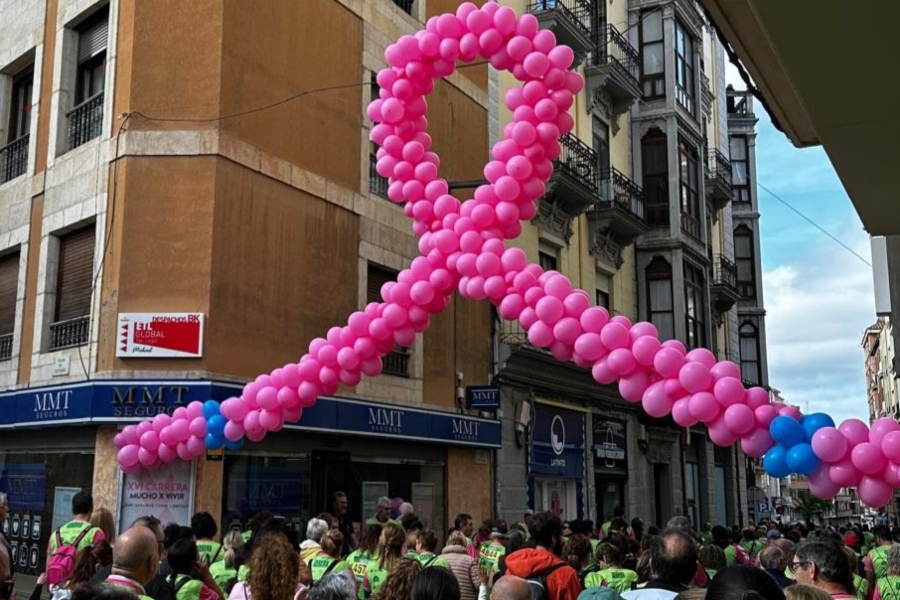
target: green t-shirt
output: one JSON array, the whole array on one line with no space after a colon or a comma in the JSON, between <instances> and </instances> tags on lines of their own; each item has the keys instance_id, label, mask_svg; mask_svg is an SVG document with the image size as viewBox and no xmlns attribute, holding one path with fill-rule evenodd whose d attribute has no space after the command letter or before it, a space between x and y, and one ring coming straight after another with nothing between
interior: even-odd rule
<instances>
[{"instance_id":1,"label":"green t-shirt","mask_svg":"<svg viewBox=\"0 0 900 600\"><path fill-rule=\"evenodd\" d=\"M437 555L430 553L422 553L417 555L417 558L424 568L431 567L441 567L449 569L450 567L447 560Z\"/></svg>"},{"instance_id":2,"label":"green t-shirt","mask_svg":"<svg viewBox=\"0 0 900 600\"><path fill-rule=\"evenodd\" d=\"M201 581L193 579L188 575L182 574L177 576L174 582L173 588L176 600L199 600L203 584Z\"/></svg>"},{"instance_id":3,"label":"green t-shirt","mask_svg":"<svg viewBox=\"0 0 900 600\"><path fill-rule=\"evenodd\" d=\"M700 535L701 542L705 545L709 545L713 543L713 537L711 531L702 531Z\"/></svg>"},{"instance_id":4,"label":"green t-shirt","mask_svg":"<svg viewBox=\"0 0 900 600\"><path fill-rule=\"evenodd\" d=\"M386 569L383 569L378 566L378 561L371 560L366 566L366 572L363 585L359 589L359 598L364 599L372 596L377 593L388 577L390 572Z\"/></svg>"},{"instance_id":5,"label":"green t-shirt","mask_svg":"<svg viewBox=\"0 0 900 600\"><path fill-rule=\"evenodd\" d=\"M309 565L312 575L313 582L316 583L322 579L326 574L348 568L347 563L339 559L335 559L326 555L320 555L312 560Z\"/></svg>"},{"instance_id":6,"label":"green t-shirt","mask_svg":"<svg viewBox=\"0 0 900 600\"><path fill-rule=\"evenodd\" d=\"M415 550L409 550L404 556L404 558L412 559L416 560L418 559L418 555Z\"/></svg>"},{"instance_id":7,"label":"green t-shirt","mask_svg":"<svg viewBox=\"0 0 900 600\"><path fill-rule=\"evenodd\" d=\"M249 565L241 565L238 570L237 577L238 581L242 582L248 580L249 576Z\"/></svg>"},{"instance_id":8,"label":"green t-shirt","mask_svg":"<svg viewBox=\"0 0 900 600\"><path fill-rule=\"evenodd\" d=\"M244 543L248 542L252 535L252 531L248 530L241 533Z\"/></svg>"},{"instance_id":9,"label":"green t-shirt","mask_svg":"<svg viewBox=\"0 0 900 600\"><path fill-rule=\"evenodd\" d=\"M506 548L502 545L489 544L482 547L479 552L479 565L482 570L487 570L491 576L498 571L500 559L506 554Z\"/></svg>"},{"instance_id":10,"label":"green t-shirt","mask_svg":"<svg viewBox=\"0 0 900 600\"><path fill-rule=\"evenodd\" d=\"M876 587L881 600L900 600L900 576L884 576L876 580Z\"/></svg>"},{"instance_id":11,"label":"green t-shirt","mask_svg":"<svg viewBox=\"0 0 900 600\"><path fill-rule=\"evenodd\" d=\"M220 560L222 552L222 545L218 542L210 540L198 540L196 543L201 562L202 562L208 566Z\"/></svg>"},{"instance_id":12,"label":"green t-shirt","mask_svg":"<svg viewBox=\"0 0 900 600\"><path fill-rule=\"evenodd\" d=\"M366 569L368 562L373 559L367 552L360 550L355 550L346 557L346 561L348 564L350 569L357 581L357 585L361 590L362 584L366 574Z\"/></svg>"},{"instance_id":13,"label":"green t-shirt","mask_svg":"<svg viewBox=\"0 0 900 600\"><path fill-rule=\"evenodd\" d=\"M724 550L726 561L726 566L734 566L737 562L735 545L731 544L726 548Z\"/></svg>"},{"instance_id":14,"label":"green t-shirt","mask_svg":"<svg viewBox=\"0 0 900 600\"><path fill-rule=\"evenodd\" d=\"M63 545L69 545L74 543L83 530L87 530L87 533L83 536L76 549L78 551L92 545L95 538L99 532L103 540L102 532L99 528L91 526L90 523L81 521L71 521L60 527L59 531L61 540ZM58 548L56 532L51 535L48 553L48 557L52 555Z\"/></svg>"},{"instance_id":15,"label":"green t-shirt","mask_svg":"<svg viewBox=\"0 0 900 600\"><path fill-rule=\"evenodd\" d=\"M388 524L392 524L398 526L401 524L396 520L390 519L383 523L379 521L374 517L371 517L366 520L366 526L377 525L385 526Z\"/></svg>"},{"instance_id":16,"label":"green t-shirt","mask_svg":"<svg viewBox=\"0 0 900 600\"><path fill-rule=\"evenodd\" d=\"M759 553L765 546L765 545L758 540L744 540L740 542L740 545L746 553L750 559L755 558Z\"/></svg>"},{"instance_id":17,"label":"green t-shirt","mask_svg":"<svg viewBox=\"0 0 900 600\"><path fill-rule=\"evenodd\" d=\"M854 573L853 577L854 585L854 589L858 600L866 600L869 584L867 580L863 577L855 573Z\"/></svg>"},{"instance_id":18,"label":"green t-shirt","mask_svg":"<svg viewBox=\"0 0 900 600\"><path fill-rule=\"evenodd\" d=\"M209 566L210 572L215 582L223 591L226 590L229 582L237 577L237 570L232 567L227 567L224 560L217 561Z\"/></svg>"},{"instance_id":19,"label":"green t-shirt","mask_svg":"<svg viewBox=\"0 0 900 600\"><path fill-rule=\"evenodd\" d=\"M868 554L876 579L881 579L886 575L887 563L890 546L879 546L872 549Z\"/></svg>"},{"instance_id":20,"label":"green t-shirt","mask_svg":"<svg viewBox=\"0 0 900 600\"><path fill-rule=\"evenodd\" d=\"M599 571L588 574L585 580L585 587L593 587L604 586L613 589L621 594L632 589L633 585L638 579L637 573L631 570L619 568L606 568Z\"/></svg>"}]
</instances>

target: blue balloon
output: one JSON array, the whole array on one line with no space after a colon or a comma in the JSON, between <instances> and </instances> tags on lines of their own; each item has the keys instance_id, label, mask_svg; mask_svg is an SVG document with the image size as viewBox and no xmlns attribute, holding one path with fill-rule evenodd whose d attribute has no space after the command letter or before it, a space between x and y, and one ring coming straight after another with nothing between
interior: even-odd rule
<instances>
[{"instance_id":1,"label":"blue balloon","mask_svg":"<svg viewBox=\"0 0 900 600\"><path fill-rule=\"evenodd\" d=\"M220 438L224 436L224 428L227 423L227 421L224 416L217 414L208 419L207 428L208 433Z\"/></svg>"},{"instance_id":2,"label":"blue balloon","mask_svg":"<svg viewBox=\"0 0 900 600\"><path fill-rule=\"evenodd\" d=\"M203 405L203 413L204 417L208 420L212 418L213 416L220 415L220 408L219 403L214 400L206 400Z\"/></svg>"},{"instance_id":3,"label":"blue balloon","mask_svg":"<svg viewBox=\"0 0 900 600\"><path fill-rule=\"evenodd\" d=\"M832 418L828 415L824 413L813 413L805 416L801 420L801 424L804 430L806 441L811 441L815 432L824 427L834 427L835 424Z\"/></svg>"},{"instance_id":4,"label":"blue balloon","mask_svg":"<svg viewBox=\"0 0 900 600\"><path fill-rule=\"evenodd\" d=\"M805 432L803 427L799 422L788 416L781 415L772 420L770 424L770 433L774 440L780 444L788 448L805 441Z\"/></svg>"},{"instance_id":5,"label":"blue balloon","mask_svg":"<svg viewBox=\"0 0 900 600\"><path fill-rule=\"evenodd\" d=\"M244 443L243 438L236 441L231 441L225 440L225 447L229 450L239 450L243 447L243 443Z\"/></svg>"},{"instance_id":6,"label":"blue balloon","mask_svg":"<svg viewBox=\"0 0 900 600\"><path fill-rule=\"evenodd\" d=\"M215 435L211 433L207 433L205 440L205 444L208 450L216 450L221 449L224 445L225 440L221 437Z\"/></svg>"},{"instance_id":7,"label":"blue balloon","mask_svg":"<svg viewBox=\"0 0 900 600\"><path fill-rule=\"evenodd\" d=\"M783 478L788 476L792 472L786 461L787 450L784 446L776 445L769 450L765 455L763 459L763 466L765 471L770 475L777 478Z\"/></svg>"},{"instance_id":8,"label":"blue balloon","mask_svg":"<svg viewBox=\"0 0 900 600\"><path fill-rule=\"evenodd\" d=\"M786 465L793 471L801 474L808 475L815 471L818 467L820 463L820 459L815 454L809 443L801 443L792 447L787 451L786 458Z\"/></svg>"}]
</instances>

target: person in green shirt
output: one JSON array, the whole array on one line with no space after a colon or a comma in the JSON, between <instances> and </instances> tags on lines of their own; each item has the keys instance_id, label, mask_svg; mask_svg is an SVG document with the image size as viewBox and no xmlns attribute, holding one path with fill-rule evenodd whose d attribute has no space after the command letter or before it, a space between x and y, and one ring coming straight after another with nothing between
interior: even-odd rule
<instances>
[{"instance_id":1,"label":"person in green shirt","mask_svg":"<svg viewBox=\"0 0 900 600\"><path fill-rule=\"evenodd\" d=\"M207 566L201 562L196 542L192 539L179 539L168 549L166 559L172 572L167 579L173 590L176 600L211 600L215 598L222 598L226 596L213 578ZM192 574L199 574L196 579Z\"/></svg>"},{"instance_id":2,"label":"person in green shirt","mask_svg":"<svg viewBox=\"0 0 900 600\"><path fill-rule=\"evenodd\" d=\"M705 571L709 580L713 578L717 572L726 568L726 559L725 554L722 548L716 544L710 543L702 546L698 551L698 559Z\"/></svg>"},{"instance_id":3,"label":"person in green shirt","mask_svg":"<svg viewBox=\"0 0 900 600\"><path fill-rule=\"evenodd\" d=\"M366 566L366 570L362 585L359 590L359 598L362 600L376 594L390 574L403 558L406 535L402 527L393 523L387 523L381 533L376 551L377 557L370 559Z\"/></svg>"},{"instance_id":4,"label":"person in green shirt","mask_svg":"<svg viewBox=\"0 0 900 600\"><path fill-rule=\"evenodd\" d=\"M498 572L500 559L506 554L505 540L507 539L507 531L505 527L493 529L490 534L490 539L487 545L480 548L479 555L479 566L482 571L488 574L488 582L492 581L494 574Z\"/></svg>"},{"instance_id":5,"label":"person in green shirt","mask_svg":"<svg viewBox=\"0 0 900 600\"><path fill-rule=\"evenodd\" d=\"M703 545L708 545L713 543L713 536L711 531L712 527L711 522L705 522L702 530L700 533L700 540Z\"/></svg>"},{"instance_id":6,"label":"person in green shirt","mask_svg":"<svg viewBox=\"0 0 900 600\"><path fill-rule=\"evenodd\" d=\"M406 541L405 546L407 550L403 558L409 558L414 560L418 560L417 544L420 533L420 530L407 531Z\"/></svg>"},{"instance_id":7,"label":"person in green shirt","mask_svg":"<svg viewBox=\"0 0 900 600\"><path fill-rule=\"evenodd\" d=\"M391 500L386 497L381 497L376 501L375 515L367 519L365 523L367 528L374 525L380 525L383 527L389 523L400 526L398 522L390 518L391 506Z\"/></svg>"},{"instance_id":8,"label":"person in green shirt","mask_svg":"<svg viewBox=\"0 0 900 600\"><path fill-rule=\"evenodd\" d=\"M342 533L337 529L330 529L321 537L320 542L323 553L311 560L309 565L312 577L313 585L317 583L326 575L332 572L349 568L348 562L342 560L341 553L344 543L344 538Z\"/></svg>"},{"instance_id":9,"label":"person in green shirt","mask_svg":"<svg viewBox=\"0 0 900 600\"><path fill-rule=\"evenodd\" d=\"M603 523L601 527L601 532L604 537L609 535L610 528L613 520L616 519L625 519L625 509L621 506L616 506L613 510L612 519Z\"/></svg>"},{"instance_id":10,"label":"person in green shirt","mask_svg":"<svg viewBox=\"0 0 900 600\"><path fill-rule=\"evenodd\" d=\"M222 559L210 565L210 571L217 584L225 593L230 593L230 589L234 582L238 577L238 570L237 559L239 554L243 551L244 543L241 532L237 531L229 531L226 535L223 541L223 545L224 551L221 553Z\"/></svg>"},{"instance_id":11,"label":"person in green shirt","mask_svg":"<svg viewBox=\"0 0 900 600\"><path fill-rule=\"evenodd\" d=\"M357 582L357 587L361 590L365 576L368 562L375 559L379 540L383 529L382 525L373 525L368 528L359 543L359 547L346 557L346 561Z\"/></svg>"},{"instance_id":12,"label":"person in green shirt","mask_svg":"<svg viewBox=\"0 0 900 600\"><path fill-rule=\"evenodd\" d=\"M207 512L199 512L194 515L191 520L191 528L197 540L197 545L201 561L208 566L220 560L222 551L222 545L216 539L218 532L218 527L214 518Z\"/></svg>"},{"instance_id":13,"label":"person in green shirt","mask_svg":"<svg viewBox=\"0 0 900 600\"><path fill-rule=\"evenodd\" d=\"M448 561L435 553L438 543L437 537L434 531L430 530L424 530L419 533L416 544L416 558L421 563L423 568L432 567L437 567L450 568Z\"/></svg>"},{"instance_id":14,"label":"person in green shirt","mask_svg":"<svg viewBox=\"0 0 900 600\"><path fill-rule=\"evenodd\" d=\"M601 586L608 587L615 590L620 594L632 589L638 580L637 572L620 567L622 557L620 551L615 545L608 543L602 543L598 546L596 559L600 567L598 571L590 573L586 576L584 584L586 588Z\"/></svg>"},{"instance_id":15,"label":"person in green shirt","mask_svg":"<svg viewBox=\"0 0 900 600\"><path fill-rule=\"evenodd\" d=\"M273 519L275 515L271 511L263 510L258 513L248 520L245 531L242 533L245 543L249 541L253 533L263 525Z\"/></svg>"},{"instance_id":16,"label":"person in green shirt","mask_svg":"<svg viewBox=\"0 0 900 600\"><path fill-rule=\"evenodd\" d=\"M78 540L76 551L84 549L105 538L103 531L99 528L90 525L90 518L93 511L93 499L91 493L80 491L72 497L72 508L73 520L66 523L50 536L47 555L48 563L60 545L72 545ZM59 583L51 580L50 583ZM64 576L72 575L69 573Z\"/></svg>"},{"instance_id":17,"label":"person in green shirt","mask_svg":"<svg viewBox=\"0 0 900 600\"><path fill-rule=\"evenodd\" d=\"M873 531L875 538L875 547L868 552L864 561L864 566L865 576L869 584L871 590L874 586L876 580L885 576L887 568L888 558L888 554L893 541L891 531L887 526L880 525L875 527Z\"/></svg>"}]
</instances>

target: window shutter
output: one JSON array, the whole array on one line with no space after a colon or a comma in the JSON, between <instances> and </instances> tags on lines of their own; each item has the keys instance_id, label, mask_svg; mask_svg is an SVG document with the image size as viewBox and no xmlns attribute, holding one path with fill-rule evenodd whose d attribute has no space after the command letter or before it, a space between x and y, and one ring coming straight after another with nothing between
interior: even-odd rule
<instances>
[{"instance_id":1,"label":"window shutter","mask_svg":"<svg viewBox=\"0 0 900 600\"><path fill-rule=\"evenodd\" d=\"M376 302L382 302L381 293L381 289L384 284L391 281L395 281L398 274L392 270L370 263L369 262L367 276L367 303Z\"/></svg>"},{"instance_id":2,"label":"window shutter","mask_svg":"<svg viewBox=\"0 0 900 600\"><path fill-rule=\"evenodd\" d=\"M106 50L108 39L108 27L109 15L108 9L102 11L90 19L79 28L78 62L81 63L97 55Z\"/></svg>"},{"instance_id":3,"label":"window shutter","mask_svg":"<svg viewBox=\"0 0 900 600\"><path fill-rule=\"evenodd\" d=\"M94 225L64 236L60 238L59 267L59 275L57 291L56 314L56 322L88 316L90 312L90 304L93 275L93 261L95 234Z\"/></svg>"},{"instance_id":4,"label":"window shutter","mask_svg":"<svg viewBox=\"0 0 900 600\"><path fill-rule=\"evenodd\" d=\"M20 256L18 252L0 258L0 335L14 333L16 301L18 286L18 272Z\"/></svg>"}]
</instances>

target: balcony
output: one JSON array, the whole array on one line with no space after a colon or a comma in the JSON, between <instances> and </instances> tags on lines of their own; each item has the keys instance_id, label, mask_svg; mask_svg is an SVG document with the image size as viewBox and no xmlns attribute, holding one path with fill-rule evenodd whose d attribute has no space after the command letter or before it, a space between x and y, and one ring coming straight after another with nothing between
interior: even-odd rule
<instances>
[{"instance_id":1,"label":"balcony","mask_svg":"<svg viewBox=\"0 0 900 600\"><path fill-rule=\"evenodd\" d=\"M389 183L387 178L384 177L379 174L376 169L377 161L375 154L370 154L369 159L369 191L373 194L385 199L389 199L388 192Z\"/></svg>"},{"instance_id":2,"label":"balcony","mask_svg":"<svg viewBox=\"0 0 900 600\"><path fill-rule=\"evenodd\" d=\"M740 299L737 283L737 268L734 262L721 255L714 255L712 261L712 279L710 289L713 307L718 314L723 314L730 310Z\"/></svg>"},{"instance_id":3,"label":"balcony","mask_svg":"<svg viewBox=\"0 0 900 600\"><path fill-rule=\"evenodd\" d=\"M89 340L89 326L90 320L89 316L86 316L57 322L50 325L50 339L49 350L53 351L68 348L80 346L87 344Z\"/></svg>"},{"instance_id":4,"label":"balcony","mask_svg":"<svg viewBox=\"0 0 900 600\"><path fill-rule=\"evenodd\" d=\"M0 149L0 184L5 183L22 175L26 172L28 161L29 135L26 134L13 141Z\"/></svg>"},{"instance_id":5,"label":"balcony","mask_svg":"<svg viewBox=\"0 0 900 600\"><path fill-rule=\"evenodd\" d=\"M12 356L13 340L13 333L6 334L0 335L0 361L10 360Z\"/></svg>"},{"instance_id":6,"label":"balcony","mask_svg":"<svg viewBox=\"0 0 900 600\"><path fill-rule=\"evenodd\" d=\"M616 169L612 168L603 174L599 184L600 198L588 213L591 236L591 252L595 257L609 262L620 268L623 261L622 252L624 248L634 243L635 239L650 230L645 220L643 189Z\"/></svg>"},{"instance_id":7,"label":"balcony","mask_svg":"<svg viewBox=\"0 0 900 600\"><path fill-rule=\"evenodd\" d=\"M393 0L394 4L406 13L411 15L412 12L413 0Z\"/></svg>"},{"instance_id":8,"label":"balcony","mask_svg":"<svg viewBox=\"0 0 900 600\"><path fill-rule=\"evenodd\" d=\"M554 163L554 171L547 186L547 191L539 202L537 215L533 219L534 224L563 238L567 241L572 237L572 221L593 206L598 201L598 157L592 148L570 133L560 138L561 155Z\"/></svg>"},{"instance_id":9,"label":"balcony","mask_svg":"<svg viewBox=\"0 0 900 600\"><path fill-rule=\"evenodd\" d=\"M552 30L559 43L570 46L576 55L583 55L589 52L592 46L591 39L592 20L594 9L591 0L537 0L528 3L527 10L537 18L541 28Z\"/></svg>"},{"instance_id":10,"label":"balcony","mask_svg":"<svg viewBox=\"0 0 900 600\"><path fill-rule=\"evenodd\" d=\"M408 348L397 346L396 348L383 357L383 374L407 378L409 377L409 365L410 353Z\"/></svg>"},{"instance_id":11,"label":"balcony","mask_svg":"<svg viewBox=\"0 0 900 600\"><path fill-rule=\"evenodd\" d=\"M696 218L686 213L682 212L681 215L681 230L689 236L697 241L702 242L700 221Z\"/></svg>"},{"instance_id":12,"label":"balcony","mask_svg":"<svg viewBox=\"0 0 900 600\"><path fill-rule=\"evenodd\" d=\"M76 148L101 135L103 116L104 93L101 92L89 98L66 113L68 121L68 151Z\"/></svg>"},{"instance_id":13,"label":"balcony","mask_svg":"<svg viewBox=\"0 0 900 600\"><path fill-rule=\"evenodd\" d=\"M592 111L595 105L599 103L607 110L614 134L618 131L618 120L621 115L628 111L633 103L642 97L640 82L640 54L611 23L601 30L598 43L591 53L591 59L585 69L586 88L590 99L588 111Z\"/></svg>"},{"instance_id":14,"label":"balcony","mask_svg":"<svg viewBox=\"0 0 900 600\"><path fill-rule=\"evenodd\" d=\"M734 193L732 181L732 167L730 162L718 149L708 153L706 164L706 193L715 212L724 209L732 199Z\"/></svg>"}]
</instances>

